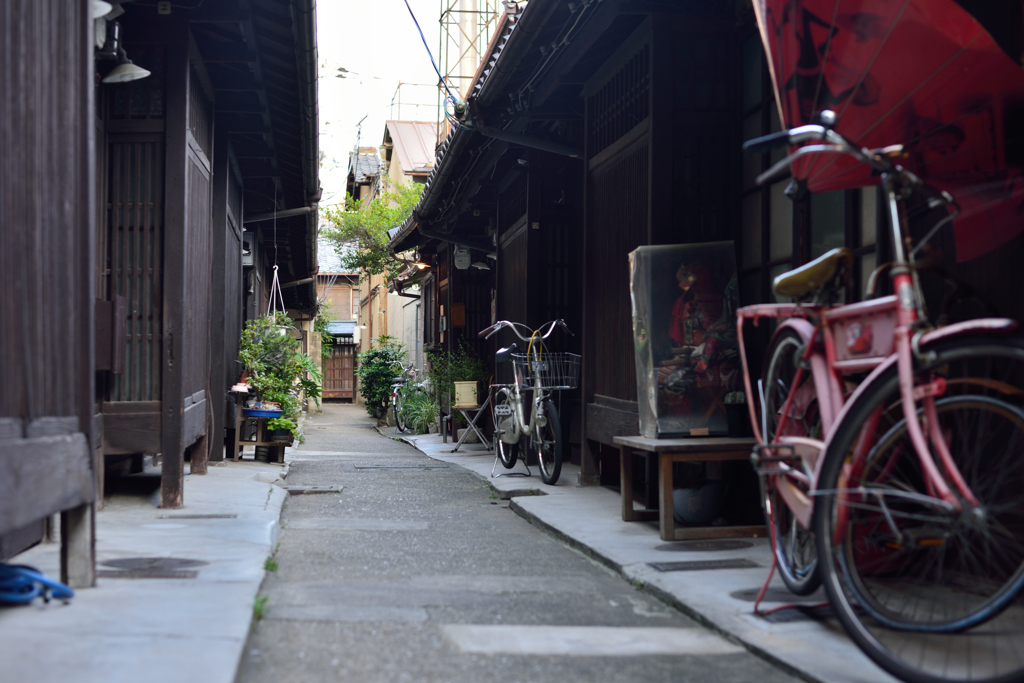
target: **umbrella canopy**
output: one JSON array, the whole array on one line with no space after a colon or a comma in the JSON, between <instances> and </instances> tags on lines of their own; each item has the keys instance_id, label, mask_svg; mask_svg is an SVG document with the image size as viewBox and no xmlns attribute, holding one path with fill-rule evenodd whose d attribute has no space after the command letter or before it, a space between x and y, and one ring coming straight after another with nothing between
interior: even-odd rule
<instances>
[{"instance_id":1,"label":"umbrella canopy","mask_svg":"<svg viewBox=\"0 0 1024 683\"><path fill-rule=\"evenodd\" d=\"M782 122L787 128L814 122L816 115L827 108L838 114L837 132L869 149L902 144L906 157L903 163L935 187L953 193L964 211L956 222L958 257L962 260L980 255L1024 230L1024 72L971 14L952 0L753 0ZM811 192L846 189L874 183L867 168L848 157L818 155L800 160L792 167L795 176L806 181Z\"/></svg>"}]
</instances>

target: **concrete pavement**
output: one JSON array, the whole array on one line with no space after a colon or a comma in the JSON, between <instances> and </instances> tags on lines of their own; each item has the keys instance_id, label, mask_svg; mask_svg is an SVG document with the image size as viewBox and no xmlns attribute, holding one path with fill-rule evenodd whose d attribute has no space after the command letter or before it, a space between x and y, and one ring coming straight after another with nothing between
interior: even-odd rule
<instances>
[{"instance_id":1,"label":"concrete pavement","mask_svg":"<svg viewBox=\"0 0 1024 683\"><path fill-rule=\"evenodd\" d=\"M382 437L360 409L331 405L308 421L306 443L295 451L288 478L289 485L342 486L340 494L292 497L283 513L277 571L268 574L260 593L267 598L266 615L251 632L237 683L405 682L416 683L593 683L793 683L797 679L634 586L515 513L478 475L454 464L438 462L406 444Z\"/></svg>"},{"instance_id":2,"label":"concrete pavement","mask_svg":"<svg viewBox=\"0 0 1024 683\"><path fill-rule=\"evenodd\" d=\"M9 683L233 683L253 615L253 604L264 576L264 563L275 547L282 505L287 495L279 485L284 467L250 461L210 466L208 476L186 476L183 510L159 509L159 475L138 475L121 485L133 484L136 489L108 497L105 508L97 515L97 587L79 590L67 604L57 601L46 604L38 599L28 606L0 607L0 682ZM59 544L47 543L28 550L10 561L34 566L53 578L59 577Z\"/></svg>"},{"instance_id":3,"label":"concrete pavement","mask_svg":"<svg viewBox=\"0 0 1024 683\"><path fill-rule=\"evenodd\" d=\"M626 522L621 519L621 498L616 492L602 487L578 487L579 467L566 463L556 486L543 485L535 466L530 477L508 476L500 462L494 467L494 453L477 444L464 444L453 454L454 442L443 443L440 435L403 435L399 436L432 458L469 469L488 482L502 497L511 498L511 509L621 574L628 581L641 585L662 599L789 672L820 683L882 683L896 680L869 660L846 635L836 620L813 620L792 609L778 615L790 620L771 623L753 613L754 599L767 577L772 558L768 539L730 539L729 550L714 550L716 544L701 542L662 542L656 522ZM803 599L792 595L776 575L761 608L766 610L786 604L817 605L826 600L823 590ZM698 560L746 560L747 568L694 571L660 571L651 564ZM512 472L526 472L520 462ZM382 431L391 437L396 432L393 428Z\"/></svg>"},{"instance_id":4,"label":"concrete pavement","mask_svg":"<svg viewBox=\"0 0 1024 683\"><path fill-rule=\"evenodd\" d=\"M275 550L282 507L287 496L283 486L287 467L250 461L212 466L207 476L186 476L184 510L160 510L155 477L138 479L142 493L123 493L110 498L97 520L98 588L78 591L69 604L53 603L0 609L0 682L62 683L103 681L233 683L250 634L254 601L265 575L264 562ZM808 680L829 683L892 681L849 641L835 622L803 619L771 624L752 614L753 600L770 566L770 549L764 539L744 539L725 551L703 543L662 543L655 523L621 521L619 494L601 487L577 487L578 469L566 464L557 487L544 486L535 470L532 477L490 477L494 456L477 445L464 445L457 454L436 435L400 437L431 458L468 470L509 501L512 509L560 540L584 552L652 594L786 671ZM665 561L747 559L754 568L661 572L650 565ZM45 543L11 560L34 565L53 577L59 574L59 546ZM793 600L777 579L770 591L766 608ZM317 455L307 446L285 453L288 461ZM802 601L811 604L824 599L819 595Z\"/></svg>"}]
</instances>

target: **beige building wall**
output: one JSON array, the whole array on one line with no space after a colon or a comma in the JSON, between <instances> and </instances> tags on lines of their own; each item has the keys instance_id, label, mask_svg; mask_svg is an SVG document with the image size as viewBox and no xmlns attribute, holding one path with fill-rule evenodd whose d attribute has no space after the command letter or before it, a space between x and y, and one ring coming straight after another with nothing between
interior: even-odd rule
<instances>
[{"instance_id":1,"label":"beige building wall","mask_svg":"<svg viewBox=\"0 0 1024 683\"><path fill-rule=\"evenodd\" d=\"M399 342L403 344L406 356L405 364L412 362L417 370L422 371L423 365L423 356L421 328L421 299L415 299L389 292L388 299L388 325L391 336L396 337ZM410 287L407 292L411 294L418 293L418 287Z\"/></svg>"}]
</instances>

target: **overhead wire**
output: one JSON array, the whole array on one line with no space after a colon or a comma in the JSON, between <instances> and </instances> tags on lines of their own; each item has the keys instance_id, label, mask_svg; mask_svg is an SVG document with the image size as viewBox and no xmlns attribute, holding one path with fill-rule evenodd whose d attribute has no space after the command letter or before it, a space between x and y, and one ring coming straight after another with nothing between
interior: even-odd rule
<instances>
[{"instance_id":1,"label":"overhead wire","mask_svg":"<svg viewBox=\"0 0 1024 683\"><path fill-rule=\"evenodd\" d=\"M418 21L408 1L404 0L406 6L412 18L430 59L432 65L435 71L438 75L441 83L448 95L448 99L453 103L459 103L459 101L452 92L445 78L441 73L439 68L434 58Z\"/></svg>"}]
</instances>

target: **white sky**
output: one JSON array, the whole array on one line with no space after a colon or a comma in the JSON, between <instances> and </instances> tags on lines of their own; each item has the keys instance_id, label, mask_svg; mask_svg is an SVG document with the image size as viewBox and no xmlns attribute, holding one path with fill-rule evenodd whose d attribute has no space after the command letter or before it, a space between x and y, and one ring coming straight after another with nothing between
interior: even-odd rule
<instances>
[{"instance_id":1,"label":"white sky","mask_svg":"<svg viewBox=\"0 0 1024 683\"><path fill-rule=\"evenodd\" d=\"M399 83L428 84L424 86L403 86L401 90L401 119L436 121L437 77L404 0L320 0L317 4L319 71L319 108L320 148L325 155L320 175L323 192L322 206L343 202L345 178L348 168L348 153L356 146L358 121L366 115L359 144L364 147L378 147L382 142L385 120L400 117L397 106L392 112L391 103ZM439 22L442 0L409 0L433 54L438 60ZM337 78L339 68L346 68L345 78ZM409 102L436 105L416 108Z\"/></svg>"}]
</instances>

